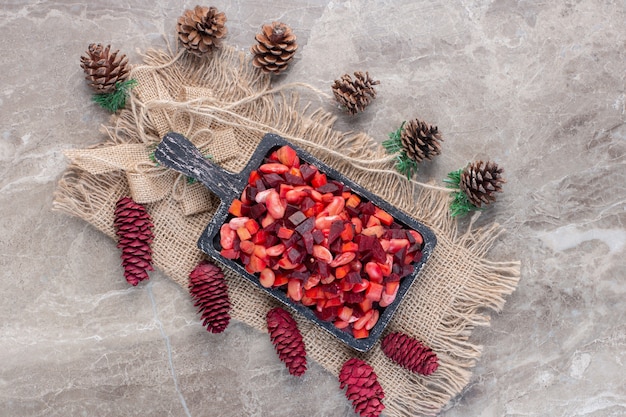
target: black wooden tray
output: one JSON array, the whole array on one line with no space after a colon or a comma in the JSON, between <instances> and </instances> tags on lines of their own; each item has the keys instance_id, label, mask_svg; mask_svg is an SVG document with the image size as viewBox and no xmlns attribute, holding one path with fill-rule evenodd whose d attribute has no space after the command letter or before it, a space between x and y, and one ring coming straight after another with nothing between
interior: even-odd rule
<instances>
[{"instance_id":1,"label":"black wooden tray","mask_svg":"<svg viewBox=\"0 0 626 417\"><path fill-rule=\"evenodd\" d=\"M173 169L199 181L220 198L221 202L215 214L198 241L198 247L214 259L228 266L256 285L260 289L310 320L356 350L362 352L368 351L378 340L436 245L436 237L430 229L421 223L349 179L310 154L275 134L266 134L252 156L246 167L239 173L232 173L204 158L197 148L181 134L167 133L155 151L155 157L159 163ZM388 306L380 310L380 317L367 338L356 339L350 334L335 327L332 322L323 321L315 315L313 309L288 298L283 290L261 286L258 277L247 272L242 263L224 258L220 253L219 232L221 226L229 220L228 210L233 200L239 197L246 185L250 172L261 165L265 157L283 145L291 146L297 153L301 161L314 165L330 179L339 181L350 188L355 193L392 215L397 223L406 228L415 230L422 235L424 242L420 261L414 263L414 271L401 280L396 299Z\"/></svg>"}]
</instances>

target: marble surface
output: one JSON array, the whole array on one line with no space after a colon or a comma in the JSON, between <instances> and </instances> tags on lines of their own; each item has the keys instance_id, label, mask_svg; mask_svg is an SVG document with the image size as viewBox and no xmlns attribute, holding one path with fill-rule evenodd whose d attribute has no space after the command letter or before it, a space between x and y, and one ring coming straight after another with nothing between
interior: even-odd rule
<instances>
[{"instance_id":1,"label":"marble surface","mask_svg":"<svg viewBox=\"0 0 626 417\"><path fill-rule=\"evenodd\" d=\"M508 182L497 204L480 218L479 223L500 222L507 230L489 254L493 260L522 260L522 280L501 314L493 314L491 327L477 330L471 340L485 346L469 386L446 406L440 416L626 416L626 156L626 3L622 0L460 0L455 2L410 0L335 0L215 1L211 3L228 14L229 44L246 50L261 24L280 19L294 28L301 46L291 71L277 82L303 81L329 92L332 81L347 71L367 70L380 82L378 98L364 114L353 118L340 116L336 126L343 130L364 130L381 141L405 119L419 117L439 126L445 137L442 156L421 169L420 180L436 179L476 158L492 158L505 168ZM302 379L291 378L276 357L266 335L235 322L221 335L210 335L202 328L185 291L156 271L147 285L131 289L123 281L115 244L84 222L52 210L52 194L67 162L61 151L93 145L103 139L97 129L109 116L91 103L78 61L89 42L111 43L138 64L141 51L171 42L177 16L197 3L162 0L82 2L69 0L0 0L0 287L0 416L354 416L334 377L315 364ZM334 111L334 104L318 98L316 104Z\"/></svg>"}]
</instances>

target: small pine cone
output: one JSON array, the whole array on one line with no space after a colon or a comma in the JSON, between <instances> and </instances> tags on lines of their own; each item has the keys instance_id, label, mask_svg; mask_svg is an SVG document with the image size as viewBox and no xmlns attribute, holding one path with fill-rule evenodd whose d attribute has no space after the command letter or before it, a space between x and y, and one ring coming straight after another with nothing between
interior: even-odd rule
<instances>
[{"instance_id":1,"label":"small pine cone","mask_svg":"<svg viewBox=\"0 0 626 417\"><path fill-rule=\"evenodd\" d=\"M487 161L485 164L482 160L469 164L461 174L460 188L467 196L470 202L479 209L483 203L487 205L496 201L495 192L502 192L502 184L506 182L502 176L503 169L498 167L495 162Z\"/></svg>"},{"instance_id":2,"label":"small pine cone","mask_svg":"<svg viewBox=\"0 0 626 417\"><path fill-rule=\"evenodd\" d=\"M407 335L400 333L389 333L381 342L381 348L386 355L395 362L413 372L425 375L431 375L438 367L438 359L436 354L428 347L424 345L419 341Z\"/></svg>"},{"instance_id":3,"label":"small pine cone","mask_svg":"<svg viewBox=\"0 0 626 417\"><path fill-rule=\"evenodd\" d=\"M121 258L124 271L124 275L128 283L135 286L140 282L149 278L147 272L153 270L152 263L152 250L150 245L154 238L152 231L153 225L149 215L143 206L134 202L130 197L122 197L116 204L114 225L118 239L117 247L122 250Z\"/></svg>"},{"instance_id":4,"label":"small pine cone","mask_svg":"<svg viewBox=\"0 0 626 417\"><path fill-rule=\"evenodd\" d=\"M212 50L221 46L222 38L226 37L227 31L225 24L227 19L225 13L219 11L214 7L206 7L197 5L193 10L185 10L184 14L177 19L177 30L179 38L185 48L190 52L197 56L201 56Z\"/></svg>"},{"instance_id":5,"label":"small pine cone","mask_svg":"<svg viewBox=\"0 0 626 417\"><path fill-rule=\"evenodd\" d=\"M378 417L385 407L382 401L384 397L384 393L382 388L372 367L360 359L352 358L345 362L340 371L339 377L340 385L342 389L347 386L346 397L351 400L355 411L364 417Z\"/></svg>"},{"instance_id":6,"label":"small pine cone","mask_svg":"<svg viewBox=\"0 0 626 417\"><path fill-rule=\"evenodd\" d=\"M267 24L262 26L262 32L256 35L257 44L251 47L251 51L254 56L252 63L255 67L260 68L266 73L273 73L277 74L285 70L293 57L298 47L295 36L290 27L283 23L279 22L272 22L272 24Z\"/></svg>"},{"instance_id":7,"label":"small pine cone","mask_svg":"<svg viewBox=\"0 0 626 417\"><path fill-rule=\"evenodd\" d=\"M424 160L432 160L433 157L441 153L441 146L440 141L443 141L442 137L438 130L437 126L433 126L417 119L415 119L406 123L403 128L401 134L401 140L402 146L408 157L418 163Z\"/></svg>"},{"instance_id":8,"label":"small pine cone","mask_svg":"<svg viewBox=\"0 0 626 417\"><path fill-rule=\"evenodd\" d=\"M300 376L304 374L306 370L306 354L305 347L302 336L295 321L288 311L279 307L271 309L268 313L266 317L269 334L281 361L285 362L290 374L296 376Z\"/></svg>"},{"instance_id":9,"label":"small pine cone","mask_svg":"<svg viewBox=\"0 0 626 417\"><path fill-rule=\"evenodd\" d=\"M230 316L229 312L231 307L227 286L222 269L216 265L206 261L201 261L189 275L189 290L192 297L195 301L194 306L198 308L203 324L209 332L216 333L221 333L226 329L230 321Z\"/></svg>"},{"instance_id":10,"label":"small pine cone","mask_svg":"<svg viewBox=\"0 0 626 417\"><path fill-rule=\"evenodd\" d=\"M375 81L371 79L368 72L359 72L354 73L355 77L354 81L349 74L345 74L339 79L334 81L332 88L335 98L341 105L345 106L348 112L353 115L365 109L376 96L376 92L373 86L380 84L380 81Z\"/></svg>"},{"instance_id":11,"label":"small pine cone","mask_svg":"<svg viewBox=\"0 0 626 417\"><path fill-rule=\"evenodd\" d=\"M126 81L130 70L127 66L128 62L126 55L120 54L119 50L111 53L109 45L105 47L100 44L91 43L88 47L86 54L81 57L81 67L84 71L89 84L97 93L102 94L114 92L116 87L116 83Z\"/></svg>"}]
</instances>

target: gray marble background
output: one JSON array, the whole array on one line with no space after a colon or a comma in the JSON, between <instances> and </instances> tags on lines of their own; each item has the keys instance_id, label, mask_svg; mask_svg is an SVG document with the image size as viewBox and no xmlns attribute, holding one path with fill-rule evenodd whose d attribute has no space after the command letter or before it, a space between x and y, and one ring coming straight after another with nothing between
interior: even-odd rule
<instances>
[{"instance_id":1,"label":"gray marble background","mask_svg":"<svg viewBox=\"0 0 626 417\"><path fill-rule=\"evenodd\" d=\"M364 131L381 141L404 120L419 117L439 126L445 137L442 156L421 169L420 180L437 179L477 158L492 158L505 168L508 183L497 204L481 217L480 223L499 222L508 229L489 254L495 260L522 260L522 280L501 314L494 314L491 327L477 330L471 339L485 348L469 386L442 411L441 416L626 416L626 262L625 76L626 70L626 2L622 0L469 0L439 1L217 0L211 3L228 14L228 44L247 50L261 24L280 19L294 28L301 46L291 71L277 82L306 82L330 93L330 83L344 73L366 69L381 82L378 98L364 114L351 118L339 115L338 129ZM124 282L116 244L80 220L51 210L53 190L67 163L63 150L90 146L103 140L97 130L109 117L91 101L78 59L90 42L109 43L127 53L134 64L146 48L166 46L164 35L172 41L176 18L196 2L111 0L98 2L0 0L0 416L354 416L334 377L314 363L302 379L291 378L276 357L266 335L235 322L221 335L209 335L201 326L186 292L157 271L147 285L131 288ZM335 104L318 98L316 104L334 112Z\"/></svg>"}]
</instances>

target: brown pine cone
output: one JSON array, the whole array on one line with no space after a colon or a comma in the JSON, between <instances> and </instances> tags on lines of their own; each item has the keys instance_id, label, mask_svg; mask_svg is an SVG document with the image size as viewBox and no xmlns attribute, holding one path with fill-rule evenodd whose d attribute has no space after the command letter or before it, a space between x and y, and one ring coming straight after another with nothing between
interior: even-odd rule
<instances>
[{"instance_id":1,"label":"brown pine cone","mask_svg":"<svg viewBox=\"0 0 626 417\"><path fill-rule=\"evenodd\" d=\"M300 332L295 321L288 311L279 307L271 309L268 313L266 317L269 334L281 361L285 362L290 374L296 376L300 376L304 374L306 370L306 355L305 346Z\"/></svg>"},{"instance_id":2,"label":"brown pine cone","mask_svg":"<svg viewBox=\"0 0 626 417\"><path fill-rule=\"evenodd\" d=\"M433 126L417 119L405 123L401 133L401 140L402 146L408 157L418 163L424 160L432 160L433 157L441 153L441 148L440 141L443 141L442 137L438 130L437 126Z\"/></svg>"},{"instance_id":3,"label":"brown pine cone","mask_svg":"<svg viewBox=\"0 0 626 417\"><path fill-rule=\"evenodd\" d=\"M153 271L152 260L152 250L150 245L154 238L152 231L153 225L149 215L143 206L134 202L130 197L122 197L116 204L114 225L118 239L117 247L122 250L121 258L124 271L124 275L128 283L135 286L141 281L149 279L147 271Z\"/></svg>"},{"instance_id":4,"label":"brown pine cone","mask_svg":"<svg viewBox=\"0 0 626 417\"><path fill-rule=\"evenodd\" d=\"M334 81L332 88L335 97L338 102L346 108L349 113L353 115L365 109L376 96L376 92L373 86L380 84L380 81L375 81L371 79L368 72L359 72L354 73L355 77L354 81L349 74L345 74L339 79Z\"/></svg>"},{"instance_id":5,"label":"brown pine cone","mask_svg":"<svg viewBox=\"0 0 626 417\"><path fill-rule=\"evenodd\" d=\"M222 269L216 265L206 261L201 261L189 275L189 290L192 297L195 301L194 306L198 308L203 324L209 332L216 333L221 333L226 329L230 321L230 311L231 305L228 293L228 289Z\"/></svg>"},{"instance_id":6,"label":"brown pine cone","mask_svg":"<svg viewBox=\"0 0 626 417\"><path fill-rule=\"evenodd\" d=\"M222 39L226 36L227 30L225 23L227 19L225 13L219 11L214 7L205 7L197 5L193 10L185 10L184 14L177 19L177 30L179 38L185 48L191 53L201 56L212 50L221 46Z\"/></svg>"},{"instance_id":7,"label":"brown pine cone","mask_svg":"<svg viewBox=\"0 0 626 417\"><path fill-rule=\"evenodd\" d=\"M252 63L255 67L262 69L266 73L273 73L277 74L285 70L292 59L298 47L295 36L290 27L283 23L279 22L272 22L272 24L267 24L262 26L262 32L256 35L255 39L257 40L258 44L251 47L251 51L254 56Z\"/></svg>"},{"instance_id":8,"label":"brown pine cone","mask_svg":"<svg viewBox=\"0 0 626 417\"><path fill-rule=\"evenodd\" d=\"M378 417L385 407L382 401L384 398L384 393L382 388L377 380L377 377L372 367L363 361L357 358L352 358L345 362L340 371L339 377L340 385L342 389L347 386L346 397L351 400L355 411L364 417Z\"/></svg>"},{"instance_id":9,"label":"brown pine cone","mask_svg":"<svg viewBox=\"0 0 626 417\"><path fill-rule=\"evenodd\" d=\"M431 375L438 367L438 359L436 354L429 347L425 346L419 341L407 335L397 332L388 334L381 342L381 348L386 355L395 362L413 372L425 375Z\"/></svg>"},{"instance_id":10,"label":"brown pine cone","mask_svg":"<svg viewBox=\"0 0 626 417\"><path fill-rule=\"evenodd\" d=\"M502 176L503 169L498 167L495 162L487 161L486 163L482 161L477 161L467 166L461 174L460 188L467 196L470 202L479 209L483 203L486 205L496 201L495 192L502 192L502 184L506 182Z\"/></svg>"},{"instance_id":11,"label":"brown pine cone","mask_svg":"<svg viewBox=\"0 0 626 417\"><path fill-rule=\"evenodd\" d=\"M116 90L116 83L126 81L130 70L127 66L128 62L126 55L120 54L119 50L111 53L109 45L105 47L100 44L91 43L88 47L86 54L81 57L81 67L84 71L90 87L100 94L110 93Z\"/></svg>"}]
</instances>

